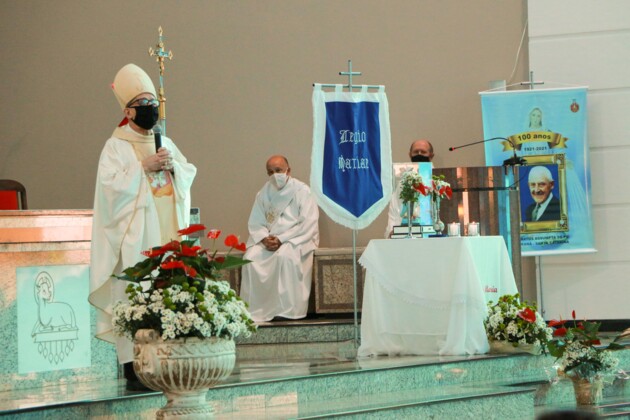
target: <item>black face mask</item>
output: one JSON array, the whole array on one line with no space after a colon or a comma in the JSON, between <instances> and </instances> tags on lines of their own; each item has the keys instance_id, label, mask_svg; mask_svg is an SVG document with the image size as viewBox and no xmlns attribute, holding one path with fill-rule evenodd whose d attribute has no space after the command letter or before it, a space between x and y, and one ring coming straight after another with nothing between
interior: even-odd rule
<instances>
[{"instance_id":1,"label":"black face mask","mask_svg":"<svg viewBox=\"0 0 630 420\"><path fill-rule=\"evenodd\" d=\"M135 124L144 129L148 130L155 126L158 120L159 116L159 108L149 105L144 106L137 106L131 107L136 110L136 114L135 119L132 120Z\"/></svg>"},{"instance_id":2,"label":"black face mask","mask_svg":"<svg viewBox=\"0 0 630 420\"><path fill-rule=\"evenodd\" d=\"M412 156L411 161L414 162L430 162L430 158L426 156L422 155L414 155L416 156Z\"/></svg>"}]
</instances>

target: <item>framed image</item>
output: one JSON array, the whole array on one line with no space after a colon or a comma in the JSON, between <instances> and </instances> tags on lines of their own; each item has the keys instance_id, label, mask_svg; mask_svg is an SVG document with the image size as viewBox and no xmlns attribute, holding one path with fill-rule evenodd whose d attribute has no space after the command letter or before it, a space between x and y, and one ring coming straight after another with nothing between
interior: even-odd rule
<instances>
[{"instance_id":1,"label":"framed image","mask_svg":"<svg viewBox=\"0 0 630 420\"><path fill-rule=\"evenodd\" d=\"M526 157L527 163L519 168L519 182L521 206L521 234L544 232L560 232L569 230L567 205L566 178L566 165L565 154L552 154L548 155L530 155Z\"/></svg>"}]
</instances>

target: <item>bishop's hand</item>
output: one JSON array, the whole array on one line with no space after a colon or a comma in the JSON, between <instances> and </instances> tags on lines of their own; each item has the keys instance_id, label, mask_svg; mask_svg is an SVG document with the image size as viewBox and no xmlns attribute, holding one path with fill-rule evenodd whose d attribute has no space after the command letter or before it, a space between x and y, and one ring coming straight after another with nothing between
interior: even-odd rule
<instances>
[{"instance_id":1,"label":"bishop's hand","mask_svg":"<svg viewBox=\"0 0 630 420\"><path fill-rule=\"evenodd\" d=\"M162 170L170 170L173 168L172 163L172 156L170 151L166 147L161 147L156 154L150 156L143 160L142 163L144 170L148 172L156 172Z\"/></svg>"}]
</instances>

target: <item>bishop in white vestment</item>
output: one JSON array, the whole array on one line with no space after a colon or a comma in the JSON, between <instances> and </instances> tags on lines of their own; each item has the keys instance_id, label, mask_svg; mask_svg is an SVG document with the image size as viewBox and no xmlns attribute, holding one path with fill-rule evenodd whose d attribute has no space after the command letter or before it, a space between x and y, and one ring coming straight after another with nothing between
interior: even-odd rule
<instances>
[{"instance_id":1,"label":"bishop in white vestment","mask_svg":"<svg viewBox=\"0 0 630 420\"><path fill-rule=\"evenodd\" d=\"M272 156L267 162L268 181L258 193L250 215L248 226L250 235L247 244L248 248L243 258L253 261L242 268L241 298L248 303L253 320L257 322L269 321L276 317L298 319L306 316L311 287L311 277L314 251L319 244L318 221L318 208L309 188L306 184L290 176L290 168L287 160L282 156Z\"/></svg>"},{"instance_id":2,"label":"bishop in white vestment","mask_svg":"<svg viewBox=\"0 0 630 420\"><path fill-rule=\"evenodd\" d=\"M133 361L133 345L128 339L114 336L112 325L112 309L117 300L127 301L125 290L128 283L111 277L113 273L120 274L123 269L134 265L144 257L141 252L178 238L177 231L189 225L190 209L190 188L196 173L196 167L189 163L170 138L162 137L163 147L156 152L152 128L157 121L157 103L153 83L143 70L130 63L119 71L112 87L126 117L105 144L99 160L95 191L91 249L90 290L89 301L97 310L96 337L116 344L119 363L124 364Z\"/></svg>"}]
</instances>

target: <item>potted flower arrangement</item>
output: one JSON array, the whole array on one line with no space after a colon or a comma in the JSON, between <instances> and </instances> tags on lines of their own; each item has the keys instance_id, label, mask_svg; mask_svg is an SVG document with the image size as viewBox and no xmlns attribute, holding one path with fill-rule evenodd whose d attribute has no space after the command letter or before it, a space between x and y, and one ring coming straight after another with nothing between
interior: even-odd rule
<instances>
[{"instance_id":1,"label":"potted flower arrangement","mask_svg":"<svg viewBox=\"0 0 630 420\"><path fill-rule=\"evenodd\" d=\"M548 327L543 318L538 312L535 303L521 302L518 293L513 295L504 295L500 297L497 303L488 302L488 315L484 322L486 332L491 348L491 352L500 353L524 353L539 354L546 351L546 344L552 337L552 329Z\"/></svg>"},{"instance_id":2,"label":"potted flower arrangement","mask_svg":"<svg viewBox=\"0 0 630 420\"><path fill-rule=\"evenodd\" d=\"M163 391L169 403L159 411L158 415L168 416L184 406L191 407L191 401L196 401L195 413L203 415L213 411L205 402L205 393L212 385L228 376L233 369L235 361L235 338L240 335L249 336L257 329L245 304L230 287L228 283L219 279L219 271L240 266L250 262L239 256L230 254L232 250L245 251L245 245L234 235L228 235L224 242L229 249L226 256L218 256L216 251L210 251L195 244L194 240L174 240L164 245L143 252L145 259L126 269L116 278L130 282L126 290L128 297L127 302L118 302L113 308L113 321L114 333L134 339L134 369L140 381L150 388ZM202 225L193 225L177 233L182 236L207 229ZM207 235L214 243L221 232L213 228ZM193 371L195 375L194 381L187 377Z\"/></svg>"},{"instance_id":3,"label":"potted flower arrangement","mask_svg":"<svg viewBox=\"0 0 630 420\"><path fill-rule=\"evenodd\" d=\"M559 362L558 371L559 376L568 378L573 381L577 405L589 405L597 403L601 399L604 377L613 375L618 364L618 359L613 355L612 351L625 348L617 342L628 334L619 335L607 345L603 345L598 331L602 323L576 320L575 311L572 311L572 320L551 320L548 325L556 328L553 333L553 339L548 342L549 353Z\"/></svg>"}]
</instances>

